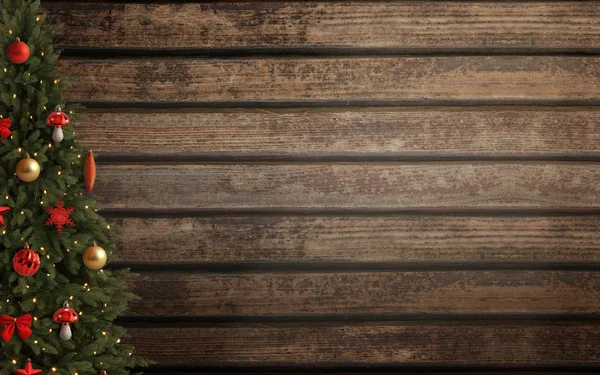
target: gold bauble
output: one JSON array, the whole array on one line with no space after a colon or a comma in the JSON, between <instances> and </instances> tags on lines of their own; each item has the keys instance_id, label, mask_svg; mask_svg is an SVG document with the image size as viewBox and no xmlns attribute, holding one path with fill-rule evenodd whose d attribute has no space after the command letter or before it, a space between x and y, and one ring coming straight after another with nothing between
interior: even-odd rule
<instances>
[{"instance_id":1,"label":"gold bauble","mask_svg":"<svg viewBox=\"0 0 600 375\"><path fill-rule=\"evenodd\" d=\"M95 244L89 247L84 251L83 256L83 261L86 267L93 270L98 270L105 266L107 262L107 256L106 251L102 248Z\"/></svg>"},{"instance_id":2,"label":"gold bauble","mask_svg":"<svg viewBox=\"0 0 600 375\"><path fill-rule=\"evenodd\" d=\"M30 158L28 154L27 158L23 159L19 161L16 167L16 174L22 181L26 182L30 182L34 181L39 177L40 173L40 166L38 162L34 159Z\"/></svg>"}]
</instances>

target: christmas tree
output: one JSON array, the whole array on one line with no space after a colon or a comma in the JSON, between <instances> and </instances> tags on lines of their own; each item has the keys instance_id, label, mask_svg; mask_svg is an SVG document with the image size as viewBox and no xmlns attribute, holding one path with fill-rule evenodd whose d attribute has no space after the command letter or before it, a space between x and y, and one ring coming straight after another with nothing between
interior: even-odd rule
<instances>
[{"instance_id":1,"label":"christmas tree","mask_svg":"<svg viewBox=\"0 0 600 375\"><path fill-rule=\"evenodd\" d=\"M111 260L114 248L109 225L99 216L97 203L87 191L92 191L95 175L95 166L92 155L79 147L71 122L75 117L76 107L61 102L61 94L69 85L68 78L60 76L57 65L58 52L51 44L58 35L56 28L44 25L44 15L37 1L3 1L0 28L1 45L0 50L0 159L0 339L0 375L18 374L97 375L106 371L109 375L125 375L133 368L146 365L144 361L133 356L133 347L120 342L125 334L124 328L114 325L114 320L125 312L128 302L136 297L125 290L123 280L128 274L127 270L103 270L106 260Z\"/></svg>"}]
</instances>

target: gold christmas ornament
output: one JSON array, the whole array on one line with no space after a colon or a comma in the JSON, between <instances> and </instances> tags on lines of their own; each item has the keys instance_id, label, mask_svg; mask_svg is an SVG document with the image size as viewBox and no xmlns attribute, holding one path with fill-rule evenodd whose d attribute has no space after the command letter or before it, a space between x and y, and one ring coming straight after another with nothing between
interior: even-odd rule
<instances>
[{"instance_id":1,"label":"gold christmas ornament","mask_svg":"<svg viewBox=\"0 0 600 375\"><path fill-rule=\"evenodd\" d=\"M23 159L19 161L16 167L16 174L20 180L26 182L30 182L34 181L39 177L40 173L40 165L36 160L31 158L27 154L27 158Z\"/></svg>"},{"instance_id":2,"label":"gold christmas ornament","mask_svg":"<svg viewBox=\"0 0 600 375\"><path fill-rule=\"evenodd\" d=\"M105 266L107 262L107 255L105 250L94 243L94 245L87 248L84 252L83 257L83 261L86 267L93 270L98 270Z\"/></svg>"}]
</instances>

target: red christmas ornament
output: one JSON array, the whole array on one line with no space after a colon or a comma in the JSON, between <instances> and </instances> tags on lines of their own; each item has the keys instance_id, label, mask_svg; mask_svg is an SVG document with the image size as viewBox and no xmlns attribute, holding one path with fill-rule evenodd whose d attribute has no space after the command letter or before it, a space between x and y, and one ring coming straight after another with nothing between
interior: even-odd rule
<instances>
[{"instance_id":1,"label":"red christmas ornament","mask_svg":"<svg viewBox=\"0 0 600 375\"><path fill-rule=\"evenodd\" d=\"M3 206L1 207L0 208L0 226L4 226L5 225L4 218L1 216L7 213L10 209L9 207Z\"/></svg>"},{"instance_id":2,"label":"red christmas ornament","mask_svg":"<svg viewBox=\"0 0 600 375\"><path fill-rule=\"evenodd\" d=\"M17 375L37 375L43 372L42 371L42 370L37 369L33 369L30 358L28 359L26 364L25 369L17 369L15 370Z\"/></svg>"},{"instance_id":3,"label":"red christmas ornament","mask_svg":"<svg viewBox=\"0 0 600 375\"><path fill-rule=\"evenodd\" d=\"M58 234L60 234L64 226L74 226L75 224L70 217L74 210L74 207L65 208L63 202L59 199L57 203L56 208L47 207L46 210L50 216L45 224L47 226L56 225Z\"/></svg>"},{"instance_id":4,"label":"red christmas ornament","mask_svg":"<svg viewBox=\"0 0 600 375\"><path fill-rule=\"evenodd\" d=\"M28 45L20 40L20 38L17 38L17 41L10 44L7 49L7 54L9 61L15 64L22 64L27 61L30 55L30 51Z\"/></svg>"},{"instance_id":5,"label":"red christmas ornament","mask_svg":"<svg viewBox=\"0 0 600 375\"><path fill-rule=\"evenodd\" d=\"M70 340L72 336L72 332L70 328L70 324L75 323L79 321L79 317L75 310L69 307L68 301L65 301L62 308L58 309L53 316L53 321L62 325L59 336L62 340L66 341Z\"/></svg>"},{"instance_id":6,"label":"red christmas ornament","mask_svg":"<svg viewBox=\"0 0 600 375\"><path fill-rule=\"evenodd\" d=\"M32 314L23 315L17 318L4 314L0 316L0 326L3 326L4 328L0 333L0 337L6 342L8 343L16 332L19 337L25 342L31 336L32 332L31 327L33 320Z\"/></svg>"},{"instance_id":7,"label":"red christmas ornament","mask_svg":"<svg viewBox=\"0 0 600 375\"><path fill-rule=\"evenodd\" d=\"M48 126L54 127L52 138L56 143L60 143L64 138L64 134L61 128L70 124L70 120L67 114L61 110L61 106L57 106L55 111L51 113L47 118L46 122Z\"/></svg>"},{"instance_id":8,"label":"red christmas ornament","mask_svg":"<svg viewBox=\"0 0 600 375\"><path fill-rule=\"evenodd\" d=\"M7 118L0 120L0 136L5 140L9 138L11 134L10 125L11 127L11 122L10 118Z\"/></svg>"},{"instance_id":9,"label":"red christmas ornament","mask_svg":"<svg viewBox=\"0 0 600 375\"><path fill-rule=\"evenodd\" d=\"M13 268L19 275L24 276L32 276L39 270L40 266L40 260L39 255L29 248L28 244L26 244L24 249L17 252L13 258Z\"/></svg>"},{"instance_id":10,"label":"red christmas ornament","mask_svg":"<svg viewBox=\"0 0 600 375\"><path fill-rule=\"evenodd\" d=\"M88 192L92 191L95 182L96 174L96 166L95 162L94 157L91 150L88 150L88 153L86 157L84 169L84 179L86 188Z\"/></svg>"}]
</instances>

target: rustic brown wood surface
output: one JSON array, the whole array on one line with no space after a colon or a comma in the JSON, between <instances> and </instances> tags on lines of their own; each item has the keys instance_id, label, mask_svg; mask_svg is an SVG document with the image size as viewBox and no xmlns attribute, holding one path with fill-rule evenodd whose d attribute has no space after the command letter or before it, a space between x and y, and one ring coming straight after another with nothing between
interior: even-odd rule
<instances>
[{"instance_id":1,"label":"rustic brown wood surface","mask_svg":"<svg viewBox=\"0 0 600 375\"><path fill-rule=\"evenodd\" d=\"M137 264L169 263L180 264L233 262L280 262L285 265L297 262L318 262L322 263L341 262L402 262L407 265L423 262L468 262L519 262L600 263L600 216L521 217L517 216L407 216L338 216L334 217L296 216L223 216L191 218L126 218L118 220L120 261Z\"/></svg>"},{"instance_id":2,"label":"rustic brown wood surface","mask_svg":"<svg viewBox=\"0 0 600 375\"><path fill-rule=\"evenodd\" d=\"M325 322L321 324L298 323L294 324L265 324L259 323L185 326L185 323L163 327L155 325L128 329L135 336L131 341L139 354L156 360L165 365L239 366L243 368L247 366L315 366L319 367L342 365L374 366L378 364L411 366L416 364L444 367L451 370L453 366L498 366L502 367L533 366L567 366L596 365L600 360L600 355L596 349L600 343L600 327L593 323L501 323L495 322L468 323L462 322L418 323L345 323Z\"/></svg>"},{"instance_id":3,"label":"rustic brown wood surface","mask_svg":"<svg viewBox=\"0 0 600 375\"><path fill-rule=\"evenodd\" d=\"M430 49L428 50L459 48L503 49L518 48L533 50L546 48L587 49L600 47L600 26L597 21L600 13L595 2L468 2L453 1L391 2L287 2L275 1L253 2L220 2L204 4L158 4L92 3L67 1L47 4L51 23L65 23L65 33L60 42L60 46L73 47L143 48L180 49L239 47L324 47Z\"/></svg>"},{"instance_id":4,"label":"rustic brown wood surface","mask_svg":"<svg viewBox=\"0 0 600 375\"><path fill-rule=\"evenodd\" d=\"M600 237L600 112L596 105L600 97L600 1L472 1L317 1L105 2L63 1L45 3L51 23L66 22L60 46L69 49L59 68L77 80L64 99L91 104L75 131L88 137L82 143L101 155L94 194L119 226L119 267L132 265L142 276L127 282L140 297L123 320L139 355L158 361L157 374L232 369L238 373L266 368L318 372L328 369L396 370L459 370L530 369L594 370L600 366L599 286Z\"/></svg>"},{"instance_id":5,"label":"rustic brown wood surface","mask_svg":"<svg viewBox=\"0 0 600 375\"><path fill-rule=\"evenodd\" d=\"M594 107L565 107L561 108L535 107L499 107L478 108L446 107L428 108L413 107L405 108L324 109L306 108L299 109L195 110L86 110L77 124L77 132L86 135L83 144L102 154L135 156L139 154L150 155L243 155L268 157L295 156L353 156L370 155L415 156L425 155L491 157L600 156L600 110Z\"/></svg>"},{"instance_id":6,"label":"rustic brown wood surface","mask_svg":"<svg viewBox=\"0 0 600 375\"><path fill-rule=\"evenodd\" d=\"M486 371L474 371L470 369L464 371L444 371L443 375L534 375L561 375L559 374L580 375L589 374L589 371L569 371L567 372L559 370L537 371L500 370ZM439 369L432 369L431 371L423 370L417 370L411 371L407 370L389 371L386 372L378 369L370 370L347 372L335 371L336 374L343 375L354 375L358 374L365 375L370 374L393 375L440 375ZM202 374L209 375L230 375L230 372L204 371L198 372L191 372L179 373L171 371L167 372L160 372L164 375L180 375L184 374L191 375L198 375ZM286 370L286 373L293 375L300 375L317 374L322 375L331 373L331 371L326 369L319 372L309 369L304 372L298 371L292 371ZM262 371L254 369L239 369L237 372L241 374L265 375L273 373L270 369Z\"/></svg>"},{"instance_id":7,"label":"rustic brown wood surface","mask_svg":"<svg viewBox=\"0 0 600 375\"><path fill-rule=\"evenodd\" d=\"M443 101L454 100L488 101L499 100L513 101L526 100L596 100L600 95L600 88L596 83L600 78L600 57L540 56L475 56L407 57L380 56L376 57L288 57L213 59L200 58L88 59L77 58L61 60L61 70L78 80L65 96L65 100L103 102L258 102L281 101L310 102L371 100L425 102L431 100Z\"/></svg>"},{"instance_id":8,"label":"rustic brown wood surface","mask_svg":"<svg viewBox=\"0 0 600 375\"><path fill-rule=\"evenodd\" d=\"M551 370L547 371L520 371L514 370L474 371L469 369L468 371L449 371L444 371L443 375L534 375L558 375L562 374L577 375L586 375L590 372L580 371L555 371ZM381 370L363 371L343 372L335 371L336 374L343 375L355 375L359 374L364 375L368 374L373 375L377 374L384 375L441 375L439 370L433 369L432 371L420 370L412 371L402 370L385 372ZM201 372L177 372L171 371L165 372L161 372L162 375L202 375L230 375L230 372L206 371L202 370ZM320 372L312 370L308 370L304 372L298 371L293 371L285 370L290 375L300 375L317 374L322 375L332 373L328 370L324 370ZM267 375L273 373L269 370L262 371L254 369L240 369L236 372L240 374Z\"/></svg>"},{"instance_id":9,"label":"rustic brown wood surface","mask_svg":"<svg viewBox=\"0 0 600 375\"><path fill-rule=\"evenodd\" d=\"M595 163L546 162L528 163L468 162L448 162L442 163L278 164L259 164L145 165L141 164L123 165L101 165L97 171L105 180L95 188L95 195L105 208L150 209L232 209L288 208L305 209L334 208L407 210L412 209L539 208L545 209L572 208L598 209L600 203L600 170Z\"/></svg>"},{"instance_id":10,"label":"rustic brown wood surface","mask_svg":"<svg viewBox=\"0 0 600 375\"><path fill-rule=\"evenodd\" d=\"M271 272L267 270L257 274L200 274L193 272L147 272L130 283L130 288L143 299L134 303L130 313L135 316L284 316L366 314L477 314L486 313L509 314L529 313L562 314L594 314L600 307L600 276L597 272L521 271L367 272Z\"/></svg>"}]
</instances>

